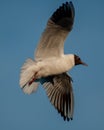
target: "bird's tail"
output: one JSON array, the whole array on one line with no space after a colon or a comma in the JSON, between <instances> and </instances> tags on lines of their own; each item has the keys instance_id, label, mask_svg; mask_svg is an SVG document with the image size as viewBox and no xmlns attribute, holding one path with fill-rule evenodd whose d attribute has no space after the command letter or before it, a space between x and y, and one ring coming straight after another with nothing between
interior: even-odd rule
<instances>
[{"instance_id":1,"label":"bird's tail","mask_svg":"<svg viewBox=\"0 0 104 130\"><path fill-rule=\"evenodd\" d=\"M27 59L25 63L23 65L21 69L20 78L20 86L23 90L24 93L30 94L34 92L34 90L35 92L38 87L39 82L34 82L35 78L34 76L38 69L36 62L31 59Z\"/></svg>"}]
</instances>

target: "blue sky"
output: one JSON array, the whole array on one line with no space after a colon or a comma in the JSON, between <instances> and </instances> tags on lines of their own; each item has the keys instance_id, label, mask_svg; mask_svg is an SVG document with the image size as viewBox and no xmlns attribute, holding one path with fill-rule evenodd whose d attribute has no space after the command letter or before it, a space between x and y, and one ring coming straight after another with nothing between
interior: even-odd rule
<instances>
[{"instance_id":1,"label":"blue sky","mask_svg":"<svg viewBox=\"0 0 104 130\"><path fill-rule=\"evenodd\" d=\"M31 95L25 95L19 87L19 80L20 68L26 59L30 57L34 59L34 50L45 27L46 23L48 19L51 15L65 0L45 0L44 2L40 0L0 0L0 129L3 130L38 130L42 129L47 130L70 130L74 130L78 129L91 130L103 130L104 128L104 65L104 8L104 0L86 0L80 1L72 0L75 7L76 14L75 17L75 21L73 29L69 36L67 38L65 45L65 53L74 53L78 55L89 65L88 67L78 66L73 68L70 73L74 80L73 85L74 94L75 100L75 106L74 117L73 121L68 122L64 122L63 120L51 104L48 99L44 90L40 84L38 91Z\"/></svg>"}]
</instances>

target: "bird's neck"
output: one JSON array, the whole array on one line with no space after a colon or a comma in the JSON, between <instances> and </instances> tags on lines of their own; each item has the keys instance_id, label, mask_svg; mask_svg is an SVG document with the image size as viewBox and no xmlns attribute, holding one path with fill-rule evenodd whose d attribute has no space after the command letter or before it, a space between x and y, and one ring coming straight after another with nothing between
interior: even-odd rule
<instances>
[{"instance_id":1,"label":"bird's neck","mask_svg":"<svg viewBox=\"0 0 104 130\"><path fill-rule=\"evenodd\" d=\"M68 55L64 55L65 62L67 63L68 69L69 71L73 66L74 68L75 63L74 56L73 54L66 54Z\"/></svg>"}]
</instances>

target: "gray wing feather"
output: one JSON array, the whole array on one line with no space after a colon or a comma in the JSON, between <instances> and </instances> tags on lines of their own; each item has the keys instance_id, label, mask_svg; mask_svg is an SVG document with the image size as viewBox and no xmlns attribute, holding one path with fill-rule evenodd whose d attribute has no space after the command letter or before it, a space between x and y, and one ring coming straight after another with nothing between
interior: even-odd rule
<instances>
[{"instance_id":1,"label":"gray wing feather","mask_svg":"<svg viewBox=\"0 0 104 130\"><path fill-rule=\"evenodd\" d=\"M47 95L48 96L50 101L58 111L64 119L65 121L66 119L69 120L73 118L74 104L74 99L72 85L71 81L72 81L70 76L65 73L62 74L57 75L53 76L50 76L51 79L49 82L49 80L44 82L43 85L46 91ZM51 81L52 80L54 81L51 82Z\"/></svg>"},{"instance_id":2,"label":"gray wing feather","mask_svg":"<svg viewBox=\"0 0 104 130\"><path fill-rule=\"evenodd\" d=\"M55 56L59 56L63 54L64 52L63 50L64 46L64 42L68 34L71 30L74 22L74 17L75 13L73 4L71 3L73 2L66 2L66 3L59 7L60 8L56 10L53 14L48 21L45 31L44 31L40 40L37 48L35 54L35 59L38 60L43 59L49 57Z\"/></svg>"}]
</instances>

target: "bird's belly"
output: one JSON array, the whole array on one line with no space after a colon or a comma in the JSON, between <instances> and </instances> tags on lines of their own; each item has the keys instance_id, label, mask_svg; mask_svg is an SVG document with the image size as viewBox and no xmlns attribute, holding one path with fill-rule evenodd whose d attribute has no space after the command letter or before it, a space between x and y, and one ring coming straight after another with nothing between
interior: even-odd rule
<instances>
[{"instance_id":1,"label":"bird's belly","mask_svg":"<svg viewBox=\"0 0 104 130\"><path fill-rule=\"evenodd\" d=\"M42 75L39 77L47 77L45 76L60 74L69 70L69 67L65 61L60 59L56 59L52 60L47 60L40 63L40 70L39 74Z\"/></svg>"}]
</instances>

